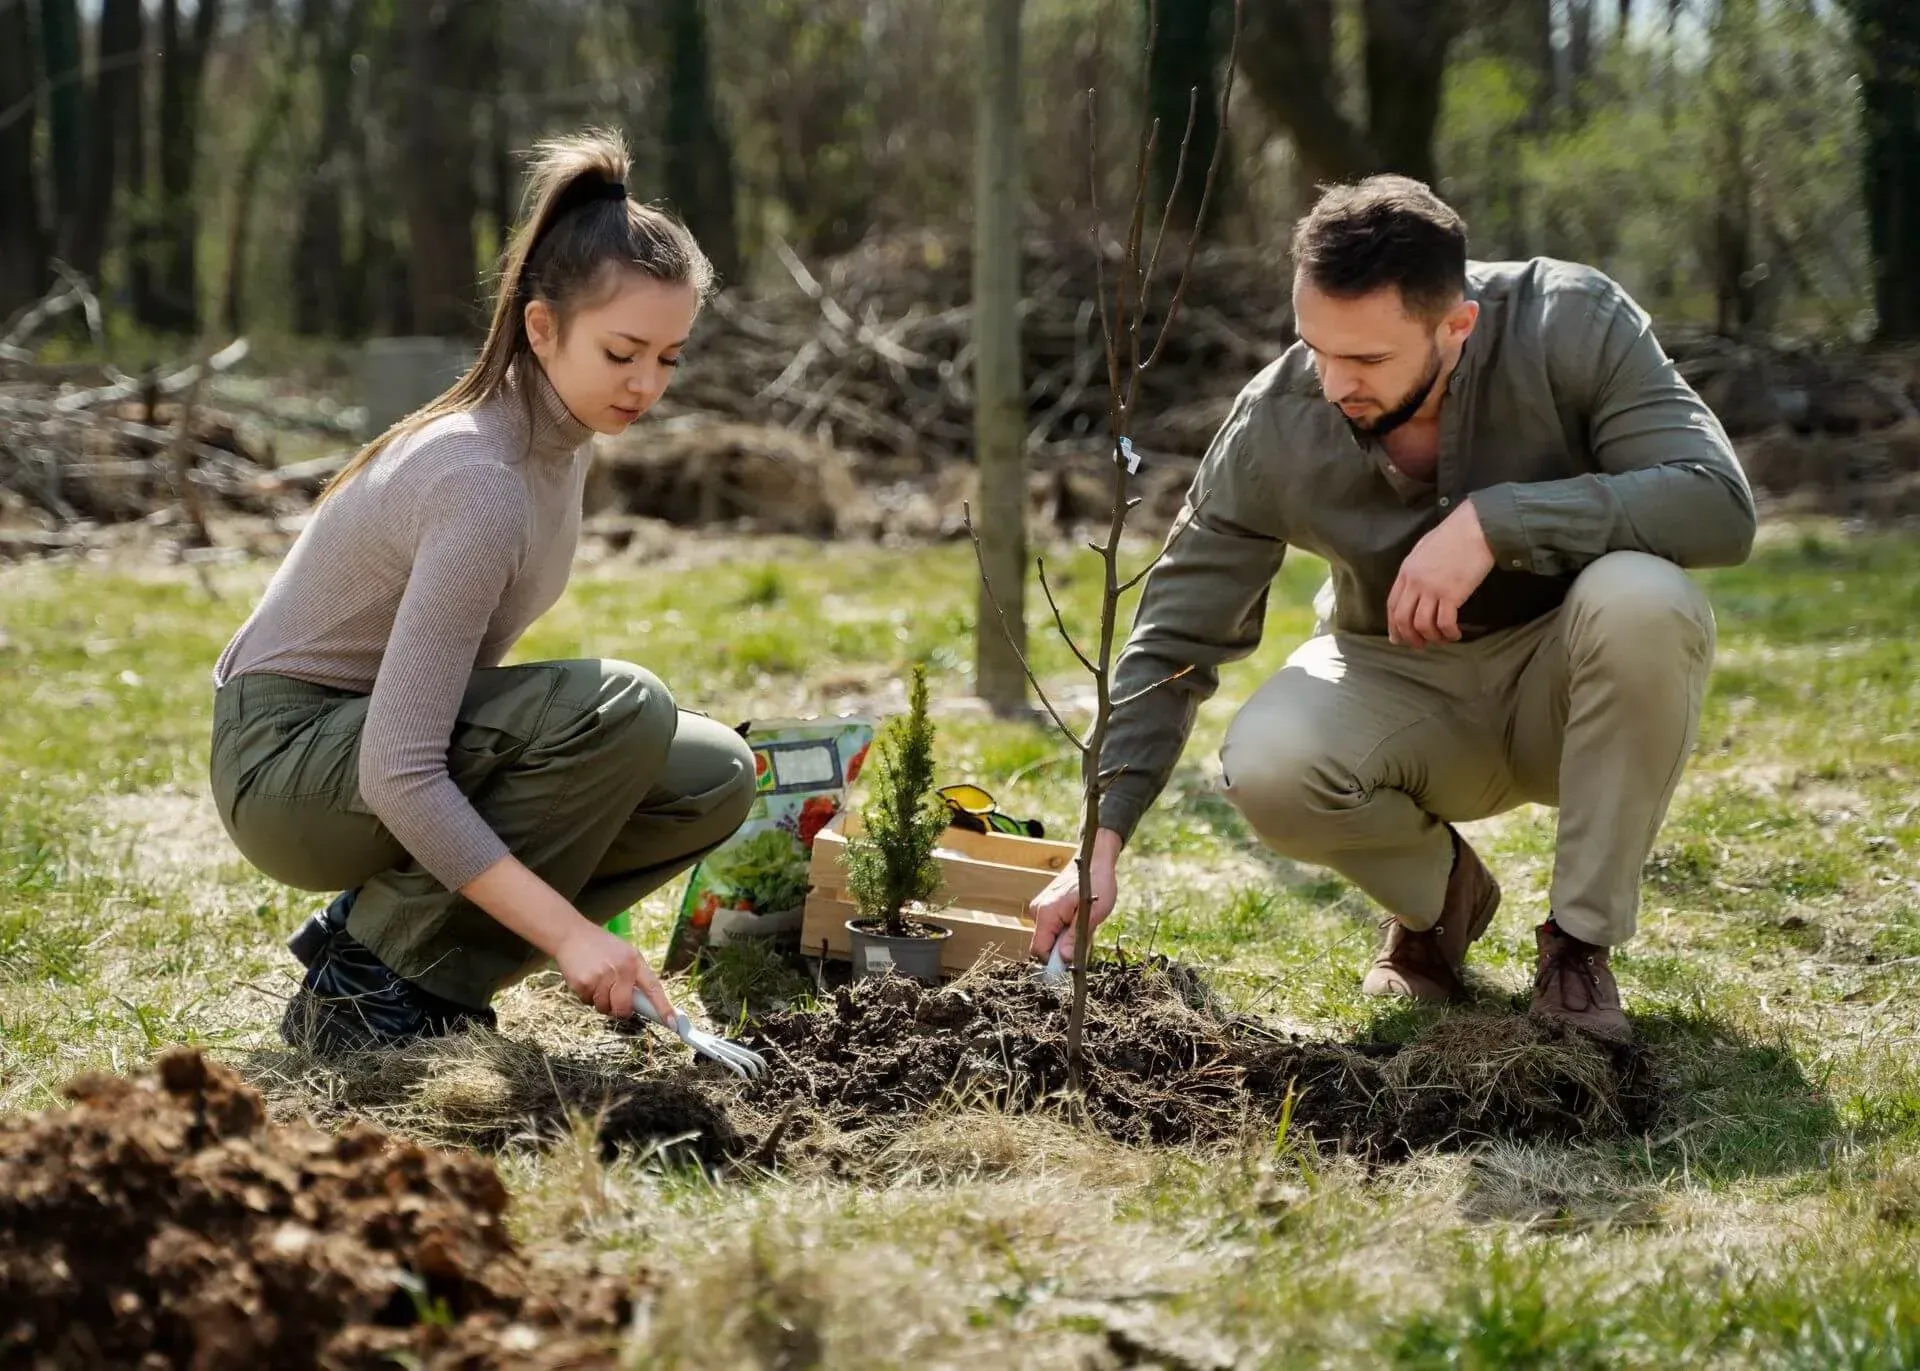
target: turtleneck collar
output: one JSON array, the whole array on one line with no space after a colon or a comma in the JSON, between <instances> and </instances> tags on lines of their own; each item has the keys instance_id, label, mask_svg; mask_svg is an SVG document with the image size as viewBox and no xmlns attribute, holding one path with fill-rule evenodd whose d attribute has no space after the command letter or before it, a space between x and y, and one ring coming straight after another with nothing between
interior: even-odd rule
<instances>
[{"instance_id":1,"label":"turtleneck collar","mask_svg":"<svg viewBox=\"0 0 1920 1371\"><path fill-rule=\"evenodd\" d=\"M565 461L588 440L593 431L572 414L554 388L543 367L536 358L528 356L513 372L500 397L518 424L530 424L527 447L530 457L542 461Z\"/></svg>"}]
</instances>

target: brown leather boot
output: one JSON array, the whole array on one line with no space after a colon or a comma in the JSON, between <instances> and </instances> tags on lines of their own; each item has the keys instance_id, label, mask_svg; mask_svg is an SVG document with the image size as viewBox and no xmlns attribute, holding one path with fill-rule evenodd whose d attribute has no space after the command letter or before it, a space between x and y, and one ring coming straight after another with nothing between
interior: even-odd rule
<instances>
[{"instance_id":1,"label":"brown leather boot","mask_svg":"<svg viewBox=\"0 0 1920 1371\"><path fill-rule=\"evenodd\" d=\"M1441 1001L1465 998L1467 992L1461 973L1469 945L1483 935L1500 904L1501 892L1496 881L1468 843L1453 831L1454 861L1439 920L1429 930L1413 931L1390 919L1385 942L1362 982L1362 993L1371 996L1395 996L1422 1001Z\"/></svg>"},{"instance_id":2,"label":"brown leather boot","mask_svg":"<svg viewBox=\"0 0 1920 1371\"><path fill-rule=\"evenodd\" d=\"M1614 1041L1632 1041L1632 1029L1624 1012L1617 984L1609 966L1609 948L1576 939L1550 920L1535 930L1539 957L1530 1011Z\"/></svg>"}]
</instances>

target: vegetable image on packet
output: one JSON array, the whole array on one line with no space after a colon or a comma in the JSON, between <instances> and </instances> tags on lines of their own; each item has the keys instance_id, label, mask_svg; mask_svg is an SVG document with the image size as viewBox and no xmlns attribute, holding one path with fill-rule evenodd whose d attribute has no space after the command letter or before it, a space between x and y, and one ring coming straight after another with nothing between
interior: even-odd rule
<instances>
[{"instance_id":1,"label":"vegetable image on packet","mask_svg":"<svg viewBox=\"0 0 1920 1371\"><path fill-rule=\"evenodd\" d=\"M826 720L786 720L754 724L748 737L756 762L756 799L740 829L699 863L691 873L668 947L664 967L669 973L690 967L702 949L745 939L786 940L798 946L814 838L839 811L864 761L876 727L871 719L853 716Z\"/></svg>"}]
</instances>

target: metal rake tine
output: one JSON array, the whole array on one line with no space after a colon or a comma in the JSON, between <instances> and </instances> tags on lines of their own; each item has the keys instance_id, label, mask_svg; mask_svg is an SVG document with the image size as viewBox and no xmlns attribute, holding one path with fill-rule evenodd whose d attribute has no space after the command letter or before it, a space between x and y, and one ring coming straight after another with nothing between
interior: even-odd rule
<instances>
[{"instance_id":1,"label":"metal rake tine","mask_svg":"<svg viewBox=\"0 0 1920 1371\"><path fill-rule=\"evenodd\" d=\"M742 1074L744 1078L755 1079L767 1068L764 1059L750 1049L723 1037L697 1030L690 1041L696 1048Z\"/></svg>"},{"instance_id":2,"label":"metal rake tine","mask_svg":"<svg viewBox=\"0 0 1920 1371\"><path fill-rule=\"evenodd\" d=\"M740 1078L746 1079L748 1075L746 1068L731 1057L718 1049L717 1045L703 1040L697 1037L689 1036L685 1041L697 1056L702 1056L714 1061Z\"/></svg>"}]
</instances>

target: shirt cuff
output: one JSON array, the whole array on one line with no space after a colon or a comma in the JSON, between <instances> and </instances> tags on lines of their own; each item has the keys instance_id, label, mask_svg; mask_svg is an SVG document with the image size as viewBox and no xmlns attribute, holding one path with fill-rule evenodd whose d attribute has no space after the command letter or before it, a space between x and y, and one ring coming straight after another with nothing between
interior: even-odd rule
<instances>
[{"instance_id":1,"label":"shirt cuff","mask_svg":"<svg viewBox=\"0 0 1920 1371\"><path fill-rule=\"evenodd\" d=\"M1130 840L1132 833L1148 807L1148 802L1130 794L1110 789L1101 799L1099 814L1099 826L1117 832L1124 842Z\"/></svg>"},{"instance_id":2,"label":"shirt cuff","mask_svg":"<svg viewBox=\"0 0 1920 1371\"><path fill-rule=\"evenodd\" d=\"M1504 483L1473 492L1470 498L1480 522L1483 534L1494 557L1495 566L1507 570L1530 571L1535 569L1533 547L1521 516L1516 490L1512 483Z\"/></svg>"}]
</instances>

